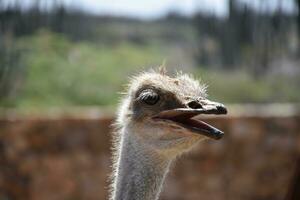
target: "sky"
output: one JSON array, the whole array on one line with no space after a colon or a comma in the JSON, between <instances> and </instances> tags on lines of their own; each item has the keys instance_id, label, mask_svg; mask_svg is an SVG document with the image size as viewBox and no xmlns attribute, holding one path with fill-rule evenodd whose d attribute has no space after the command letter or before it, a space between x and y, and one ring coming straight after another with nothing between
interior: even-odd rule
<instances>
[{"instance_id":1,"label":"sky","mask_svg":"<svg viewBox=\"0 0 300 200\"><path fill-rule=\"evenodd\" d=\"M134 17L145 19L157 18L165 15L171 11L176 11L184 15L190 16L194 13L199 10L206 11L213 13L219 16L226 16L228 9L227 5L229 0L1 0L7 3L17 1L22 2L22 6L26 7L34 2L39 1L43 4L49 6L53 5L53 2L64 2L67 6L71 6L79 8L94 14L107 15L121 16ZM295 7L294 0L239 0L246 2L248 5L257 9L261 9L269 11L273 11L277 9L279 4L281 4L284 11L291 12L295 12Z\"/></svg>"},{"instance_id":2,"label":"sky","mask_svg":"<svg viewBox=\"0 0 300 200\"><path fill-rule=\"evenodd\" d=\"M226 11L226 0L113 0L109 1L103 0L81 0L82 2L84 1L87 9L96 12L101 11L99 12L109 13L117 15L130 15L144 17L149 18L162 16L171 11L176 11L183 14L187 15L191 15L200 8L204 10L212 11L220 15L224 15ZM94 5L96 7L90 7L90 5Z\"/></svg>"}]
</instances>

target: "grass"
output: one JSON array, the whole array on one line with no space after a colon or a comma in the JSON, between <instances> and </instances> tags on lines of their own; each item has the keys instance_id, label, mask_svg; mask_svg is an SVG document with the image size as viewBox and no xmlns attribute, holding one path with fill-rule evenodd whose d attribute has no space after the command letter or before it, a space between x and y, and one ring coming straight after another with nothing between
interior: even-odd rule
<instances>
[{"instance_id":1,"label":"grass","mask_svg":"<svg viewBox=\"0 0 300 200\"><path fill-rule=\"evenodd\" d=\"M94 106L112 106L116 105L119 96L118 92L123 90L123 84L127 82L129 76L136 72L140 71L146 67L153 67L159 65L168 56L169 48L155 43L149 43L145 45L136 45L132 43L125 42L112 45L106 45L103 43L73 42L69 40L62 35L52 33L45 31L41 31L36 34L18 41L20 49L23 49L23 54L21 62L24 66L26 70L22 84L17 96L14 98L0 100L0 107L13 107L21 109L41 109L49 107ZM257 80L247 73L242 71L231 72L227 72L204 70L200 68L192 70L197 77L202 77L204 81L209 84L209 93L212 99L218 100L224 102L236 103L263 102L285 102L289 101L296 102L300 102L300 96L297 85L300 85L299 80L290 80L284 77L265 77L264 79Z\"/></svg>"}]
</instances>

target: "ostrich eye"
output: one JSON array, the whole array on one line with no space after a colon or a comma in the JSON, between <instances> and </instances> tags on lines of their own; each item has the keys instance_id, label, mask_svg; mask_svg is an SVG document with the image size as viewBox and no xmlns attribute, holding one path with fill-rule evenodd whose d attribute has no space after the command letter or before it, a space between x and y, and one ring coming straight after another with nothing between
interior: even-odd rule
<instances>
[{"instance_id":1,"label":"ostrich eye","mask_svg":"<svg viewBox=\"0 0 300 200\"><path fill-rule=\"evenodd\" d=\"M159 95L155 92L152 90L146 90L142 92L140 96L140 100L141 100L145 103L149 105L153 105L157 103L159 100Z\"/></svg>"}]
</instances>

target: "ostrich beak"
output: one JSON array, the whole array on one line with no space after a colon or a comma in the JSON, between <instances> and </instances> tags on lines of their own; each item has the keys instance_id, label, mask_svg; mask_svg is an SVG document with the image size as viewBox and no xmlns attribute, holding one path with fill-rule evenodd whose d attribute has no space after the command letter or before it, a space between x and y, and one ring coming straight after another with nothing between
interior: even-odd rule
<instances>
[{"instance_id":1,"label":"ostrich beak","mask_svg":"<svg viewBox=\"0 0 300 200\"><path fill-rule=\"evenodd\" d=\"M213 139L217 140L222 138L224 134L222 131L198 119L193 118L197 116L203 114L213 114L218 115L227 114L227 109L223 104L207 100L201 100L199 101L194 101L187 104L186 107L163 111L154 117L154 119L169 120L187 129L192 132L197 134L201 134Z\"/></svg>"}]
</instances>

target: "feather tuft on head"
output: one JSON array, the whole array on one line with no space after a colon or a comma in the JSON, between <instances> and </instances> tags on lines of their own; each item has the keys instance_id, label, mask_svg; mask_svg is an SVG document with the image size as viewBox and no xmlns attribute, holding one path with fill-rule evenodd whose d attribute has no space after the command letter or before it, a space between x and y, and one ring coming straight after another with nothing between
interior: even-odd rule
<instances>
[{"instance_id":1,"label":"feather tuft on head","mask_svg":"<svg viewBox=\"0 0 300 200\"><path fill-rule=\"evenodd\" d=\"M158 70L159 74L163 75L167 75L166 63L165 59L162 64L158 67Z\"/></svg>"}]
</instances>

